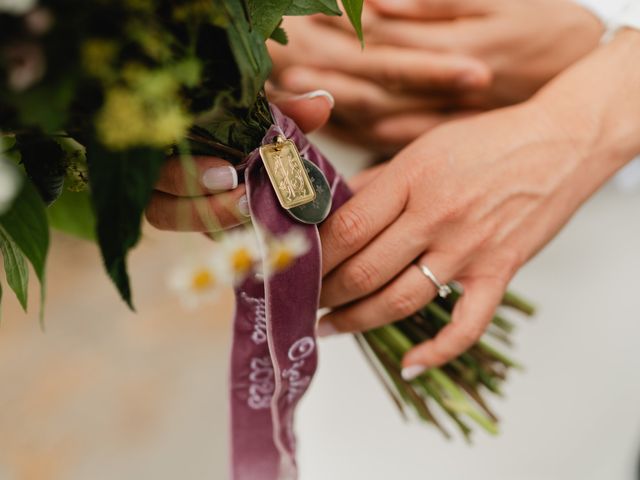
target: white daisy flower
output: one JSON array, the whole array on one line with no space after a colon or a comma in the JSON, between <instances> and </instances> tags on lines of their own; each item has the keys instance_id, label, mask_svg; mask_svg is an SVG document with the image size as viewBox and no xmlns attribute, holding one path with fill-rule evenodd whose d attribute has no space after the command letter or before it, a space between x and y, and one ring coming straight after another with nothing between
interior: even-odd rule
<instances>
[{"instance_id":1,"label":"white daisy flower","mask_svg":"<svg viewBox=\"0 0 640 480\"><path fill-rule=\"evenodd\" d=\"M241 283L251 272L255 270L256 265L260 260L260 253L255 232L252 228L247 227L233 230L226 233L220 240L220 255L226 259L228 271L230 271L235 284Z\"/></svg>"},{"instance_id":2,"label":"white daisy flower","mask_svg":"<svg viewBox=\"0 0 640 480\"><path fill-rule=\"evenodd\" d=\"M219 256L215 255L205 259L187 261L174 269L169 279L169 287L179 295L182 302L186 309L194 309L203 304L213 302L217 299L222 289L223 289L231 284L231 277L229 271L224 268L224 262L220 261Z\"/></svg>"},{"instance_id":3,"label":"white daisy flower","mask_svg":"<svg viewBox=\"0 0 640 480\"><path fill-rule=\"evenodd\" d=\"M37 0L0 0L0 13L5 13L15 15L21 15L25 14L33 9L37 3Z\"/></svg>"},{"instance_id":4,"label":"white daisy flower","mask_svg":"<svg viewBox=\"0 0 640 480\"><path fill-rule=\"evenodd\" d=\"M0 215L9 209L15 197L19 190L21 183L21 178L14 165L13 165L6 160L0 157Z\"/></svg>"},{"instance_id":5,"label":"white daisy flower","mask_svg":"<svg viewBox=\"0 0 640 480\"><path fill-rule=\"evenodd\" d=\"M271 238L268 247L268 271L272 274L282 271L291 266L297 258L302 256L308 252L311 247L310 243L302 230L298 229L292 229L284 235Z\"/></svg>"}]
</instances>

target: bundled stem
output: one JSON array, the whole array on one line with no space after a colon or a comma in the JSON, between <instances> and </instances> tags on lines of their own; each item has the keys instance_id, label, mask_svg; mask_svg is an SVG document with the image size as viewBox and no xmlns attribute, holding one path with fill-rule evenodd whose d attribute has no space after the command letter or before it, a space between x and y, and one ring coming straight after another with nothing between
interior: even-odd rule
<instances>
[{"instance_id":1,"label":"bundled stem","mask_svg":"<svg viewBox=\"0 0 640 480\"><path fill-rule=\"evenodd\" d=\"M451 313L461 293L453 284L454 293L446 300L439 299L427 305L416 314L390 325L384 326L355 336L358 343L386 389L405 418L407 409L413 410L421 420L438 428L447 439L451 436L434 410L436 408L450 420L469 442L472 429L467 422L472 422L492 435L498 433L498 418L491 410L485 398L488 391L500 396L500 388L510 368L522 368L517 362L482 339L466 352L440 368L432 368L410 382L404 380L401 375L401 361L405 353L416 345L435 337L440 330L451 321ZM496 313L486 336L494 338L507 346L511 345L510 335L514 329L514 323ZM515 294L508 291L501 304L529 316L534 314L534 307Z\"/></svg>"}]
</instances>

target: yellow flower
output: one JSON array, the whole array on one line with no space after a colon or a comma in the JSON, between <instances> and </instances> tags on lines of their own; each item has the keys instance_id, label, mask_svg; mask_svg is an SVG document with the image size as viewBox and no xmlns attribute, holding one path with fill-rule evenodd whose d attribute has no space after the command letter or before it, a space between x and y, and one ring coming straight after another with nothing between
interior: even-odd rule
<instances>
[{"instance_id":1,"label":"yellow flower","mask_svg":"<svg viewBox=\"0 0 640 480\"><path fill-rule=\"evenodd\" d=\"M147 136L146 114L143 103L133 92L126 88L118 87L110 89L107 93L104 104L96 119L97 130L102 142L107 146L115 150L121 150L147 143Z\"/></svg>"},{"instance_id":2,"label":"yellow flower","mask_svg":"<svg viewBox=\"0 0 640 480\"><path fill-rule=\"evenodd\" d=\"M231 278L228 271L224 269L219 261L218 261L215 256L195 261L186 262L174 269L169 279L169 287L178 294L185 308L192 309L196 308L202 304L215 301L222 289L231 285Z\"/></svg>"},{"instance_id":3,"label":"yellow flower","mask_svg":"<svg viewBox=\"0 0 640 480\"><path fill-rule=\"evenodd\" d=\"M115 87L108 90L104 104L96 119L96 127L101 140L104 145L114 150L122 150L135 147L146 146L161 148L174 143L181 138L192 123L192 119L180 106L178 99L170 96L165 98L151 99L146 98L137 91L122 87Z\"/></svg>"},{"instance_id":4,"label":"yellow flower","mask_svg":"<svg viewBox=\"0 0 640 480\"><path fill-rule=\"evenodd\" d=\"M113 68L113 63L118 52L118 46L114 41L97 38L93 38L85 41L82 46L82 63L84 68L89 74L102 79L108 78L114 73Z\"/></svg>"},{"instance_id":5,"label":"yellow flower","mask_svg":"<svg viewBox=\"0 0 640 480\"><path fill-rule=\"evenodd\" d=\"M273 274L282 271L290 267L294 263L296 259L302 256L308 252L310 248L310 244L304 232L298 229L292 229L284 235L272 238L269 242L268 249L268 273Z\"/></svg>"},{"instance_id":6,"label":"yellow flower","mask_svg":"<svg viewBox=\"0 0 640 480\"><path fill-rule=\"evenodd\" d=\"M191 288L195 291L203 291L215 287L217 283L216 277L212 273L210 269L202 268L197 270L192 273L191 284Z\"/></svg>"},{"instance_id":7,"label":"yellow flower","mask_svg":"<svg viewBox=\"0 0 640 480\"><path fill-rule=\"evenodd\" d=\"M241 283L253 270L260 258L260 254L255 233L252 228L246 227L227 232L220 240L221 255L227 263L229 269L232 273L235 284Z\"/></svg>"},{"instance_id":8,"label":"yellow flower","mask_svg":"<svg viewBox=\"0 0 640 480\"><path fill-rule=\"evenodd\" d=\"M177 104L169 105L159 111L158 114L149 116L150 123L149 128L146 132L148 145L158 147L163 147L177 142L180 138L184 136L187 130L192 125L192 118Z\"/></svg>"}]
</instances>

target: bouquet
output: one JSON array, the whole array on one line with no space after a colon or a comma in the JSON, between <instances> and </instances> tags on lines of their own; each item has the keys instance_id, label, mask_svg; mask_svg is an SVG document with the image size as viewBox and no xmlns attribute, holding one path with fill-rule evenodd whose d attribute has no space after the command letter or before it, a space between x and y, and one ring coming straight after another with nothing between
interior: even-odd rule
<instances>
[{"instance_id":1,"label":"bouquet","mask_svg":"<svg viewBox=\"0 0 640 480\"><path fill-rule=\"evenodd\" d=\"M247 186L253 227L223 235L221 255L208 266L187 271L180 282L202 293L226 281L235 287L237 299L231 381L233 477L238 478L294 477L296 473L292 410L309 384L316 365L314 325L319 287L319 246L316 226L351 196L347 186L293 122L269 103L264 89L271 67L266 41L288 42L281 24L284 15L343 14L335 0L123 0L86 2L78 0L0 0L0 244L7 284L26 309L29 263L40 283L43 301L50 227L99 243L106 271L125 302L134 307L125 258L140 238L141 218L167 155L178 155L186 172L194 169L192 155L216 155L233 163ZM393 401L403 413L411 411L449 436L446 418L468 438L472 422L491 433L497 432L497 419L484 400L488 391L497 394L508 370L519 365L496 347L496 342L509 346L513 322L497 314L485 338L445 367L430 370L409 383L400 376L402 355L414 345L435 336L450 320L450 314L462 291L453 283L453 295L438 299L402 321L354 336ZM362 0L342 0L342 6L362 42ZM534 312L528 303L509 292L502 303L528 315ZM216 219L203 210L201 220L215 229Z\"/></svg>"}]
</instances>

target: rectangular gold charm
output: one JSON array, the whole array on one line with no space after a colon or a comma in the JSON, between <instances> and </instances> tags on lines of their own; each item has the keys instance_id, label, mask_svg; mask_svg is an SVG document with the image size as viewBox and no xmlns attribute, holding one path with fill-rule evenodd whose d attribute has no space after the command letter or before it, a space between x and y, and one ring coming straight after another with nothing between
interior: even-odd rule
<instances>
[{"instance_id":1,"label":"rectangular gold charm","mask_svg":"<svg viewBox=\"0 0 640 480\"><path fill-rule=\"evenodd\" d=\"M290 209L314 201L316 193L296 146L292 141L279 137L275 143L262 146L260 150L260 154L275 192L282 207L286 209Z\"/></svg>"}]
</instances>

